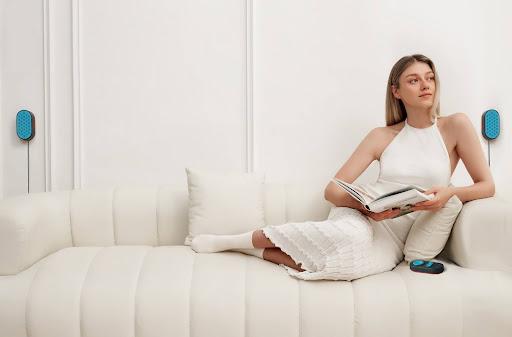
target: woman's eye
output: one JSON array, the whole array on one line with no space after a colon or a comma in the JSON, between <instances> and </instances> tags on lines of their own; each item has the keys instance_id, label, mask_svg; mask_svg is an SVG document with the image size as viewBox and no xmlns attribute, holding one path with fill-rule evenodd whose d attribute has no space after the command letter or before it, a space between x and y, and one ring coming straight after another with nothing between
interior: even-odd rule
<instances>
[{"instance_id":1,"label":"woman's eye","mask_svg":"<svg viewBox=\"0 0 512 337\"><path fill-rule=\"evenodd\" d=\"M412 80L408 82L411 83L414 81L418 81L415 79Z\"/></svg>"}]
</instances>

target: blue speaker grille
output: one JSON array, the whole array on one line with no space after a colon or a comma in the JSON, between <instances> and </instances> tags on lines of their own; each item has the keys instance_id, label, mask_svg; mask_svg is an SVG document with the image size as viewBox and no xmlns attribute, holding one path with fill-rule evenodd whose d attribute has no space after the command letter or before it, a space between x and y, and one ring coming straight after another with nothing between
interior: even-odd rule
<instances>
[{"instance_id":1,"label":"blue speaker grille","mask_svg":"<svg viewBox=\"0 0 512 337\"><path fill-rule=\"evenodd\" d=\"M495 139L499 136L500 132L500 124L499 115L497 111L495 110L489 110L485 112L484 117L484 136L489 139Z\"/></svg>"},{"instance_id":2,"label":"blue speaker grille","mask_svg":"<svg viewBox=\"0 0 512 337\"><path fill-rule=\"evenodd\" d=\"M33 116L29 111L25 110L22 110L18 112L16 119L16 131L19 138L23 140L30 140L33 136L33 130L34 132L33 123Z\"/></svg>"}]
</instances>

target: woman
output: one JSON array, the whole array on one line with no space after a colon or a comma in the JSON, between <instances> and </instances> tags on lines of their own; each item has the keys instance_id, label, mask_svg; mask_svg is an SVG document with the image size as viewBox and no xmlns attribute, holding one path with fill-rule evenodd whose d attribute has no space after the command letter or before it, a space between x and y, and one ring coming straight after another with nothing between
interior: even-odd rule
<instances>
[{"instance_id":1,"label":"woman","mask_svg":"<svg viewBox=\"0 0 512 337\"><path fill-rule=\"evenodd\" d=\"M191 246L196 252L214 252L226 250L234 250L257 256L285 267L292 276L307 280L320 279L351 280L393 269L404 257L403 250L410 228L423 212L450 212L447 201L456 199L459 204L476 199L494 196L494 183L475 130L467 116L460 112L441 118L439 110L439 79L433 62L422 54L403 57L394 65L389 75L386 97L386 127L377 127L369 132L335 176L351 184L376 159L380 164L379 177L375 183L362 186L371 194L378 194L392 187L415 185L426 189L426 194L434 194L434 199L413 205L412 212L402 215L398 209L376 213L370 212L331 181L325 189L325 199L337 206L332 208L327 220L276 225L237 235L200 235L193 239ZM460 158L475 183L471 186L455 187L449 183ZM454 221L461 206L449 215Z\"/></svg>"}]
</instances>

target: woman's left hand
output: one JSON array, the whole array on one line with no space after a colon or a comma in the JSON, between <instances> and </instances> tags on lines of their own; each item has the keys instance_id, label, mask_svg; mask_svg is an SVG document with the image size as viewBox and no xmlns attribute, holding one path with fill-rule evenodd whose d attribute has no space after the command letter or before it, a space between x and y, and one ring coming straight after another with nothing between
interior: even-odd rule
<instances>
[{"instance_id":1,"label":"woman's left hand","mask_svg":"<svg viewBox=\"0 0 512 337\"><path fill-rule=\"evenodd\" d=\"M434 194L434 198L430 200L425 201L414 204L411 208L413 211L426 210L431 211L435 211L441 209L446 203L454 194L454 190L450 187L444 186L433 186L433 187L424 192L425 195Z\"/></svg>"}]
</instances>

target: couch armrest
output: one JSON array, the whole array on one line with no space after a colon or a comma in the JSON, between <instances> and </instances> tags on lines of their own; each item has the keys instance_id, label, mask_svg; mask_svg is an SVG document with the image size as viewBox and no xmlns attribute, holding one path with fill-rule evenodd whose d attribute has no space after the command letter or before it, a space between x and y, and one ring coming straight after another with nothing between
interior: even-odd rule
<instances>
[{"instance_id":1,"label":"couch armrest","mask_svg":"<svg viewBox=\"0 0 512 337\"><path fill-rule=\"evenodd\" d=\"M44 257L63 248L72 246L72 240L69 214L69 192L44 192L6 198L0 201L0 275L14 275L26 269Z\"/></svg>"},{"instance_id":2,"label":"couch armrest","mask_svg":"<svg viewBox=\"0 0 512 337\"><path fill-rule=\"evenodd\" d=\"M512 206L503 197L495 197L473 200L465 203L453 227L451 235L444 249L443 255L460 266L470 268L486 270L491 270L512 271L512 219Z\"/></svg>"}]
</instances>

